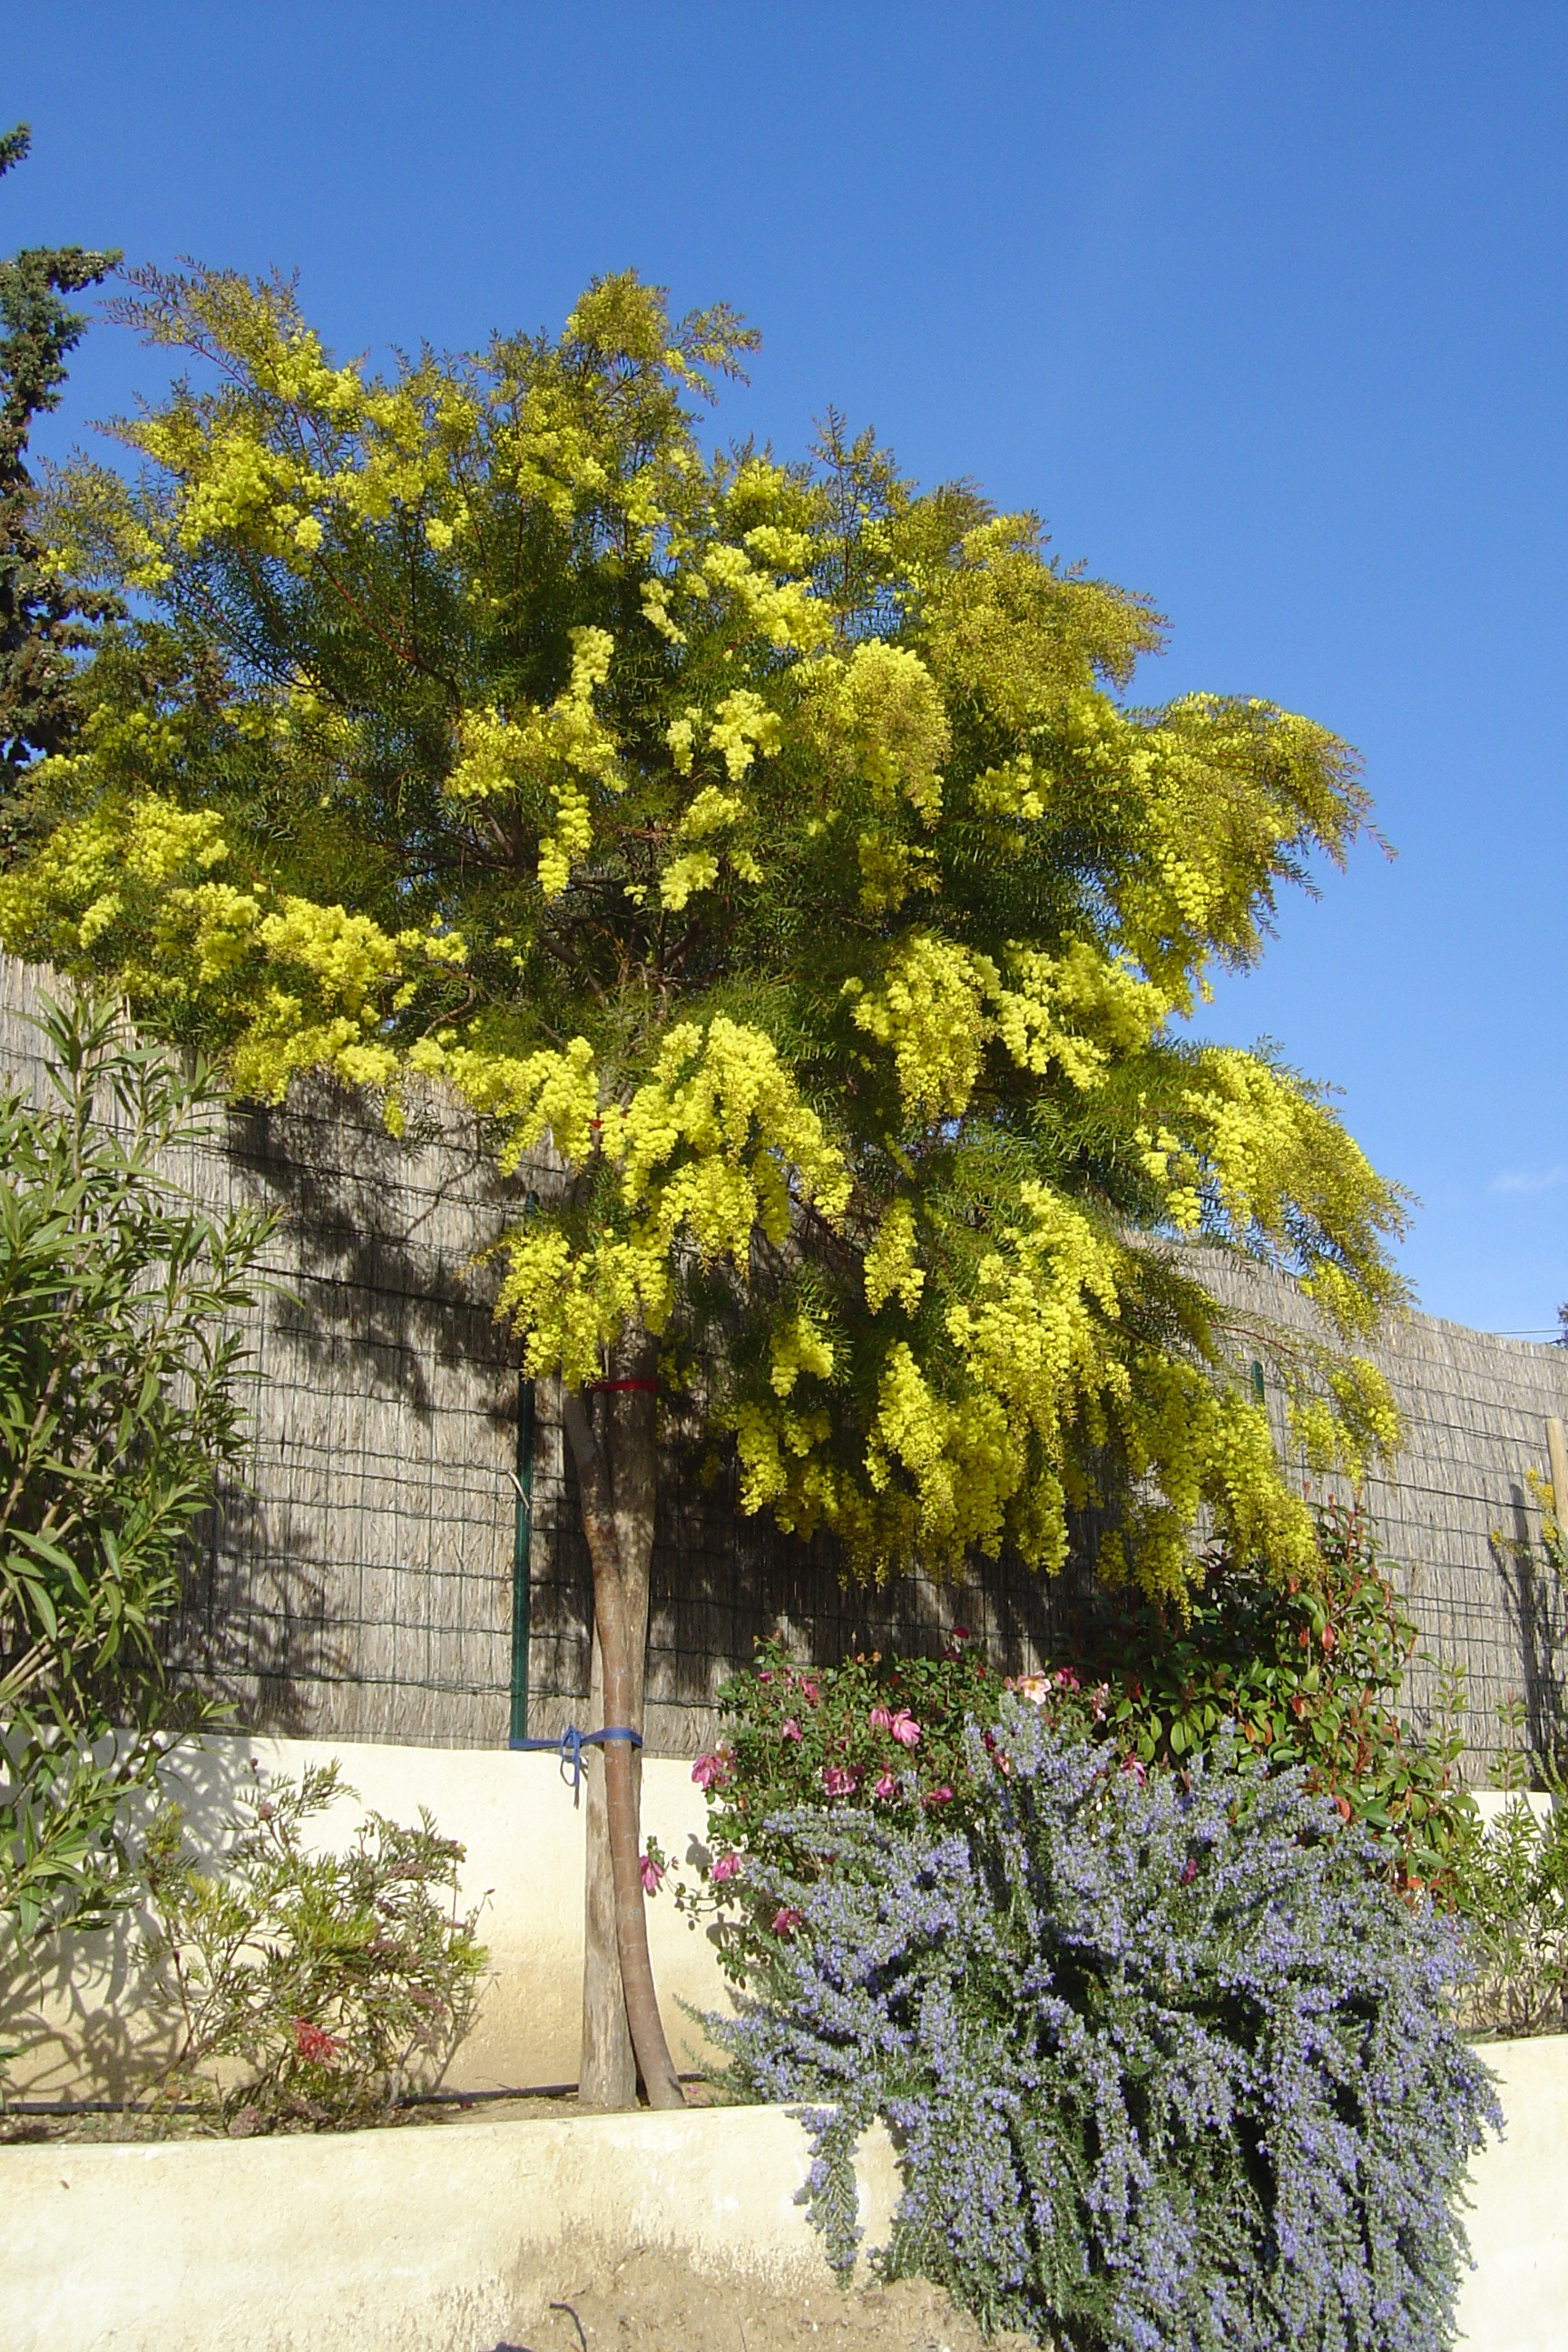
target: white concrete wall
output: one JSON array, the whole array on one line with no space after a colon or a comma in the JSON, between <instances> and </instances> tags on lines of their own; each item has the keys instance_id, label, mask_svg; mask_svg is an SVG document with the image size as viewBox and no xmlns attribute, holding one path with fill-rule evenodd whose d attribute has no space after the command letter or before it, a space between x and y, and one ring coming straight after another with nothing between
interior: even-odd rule
<instances>
[{"instance_id":1,"label":"white concrete wall","mask_svg":"<svg viewBox=\"0 0 1568 2352\"><path fill-rule=\"evenodd\" d=\"M100 2147L59 2144L0 2147L0 2342L11 2352L480 2352L502 2339L522 2344L542 2306L638 2247L666 2247L712 2277L770 2277L810 2292L826 2277L820 2244L795 2197L807 2169L805 2133L784 2111L770 2108L498 2123L475 2121L316 2137ZM1462 2288L1460 2320L1467 2352L1559 2352L1568 2338L1568 2038L1492 2046L1509 2129L1472 2164L1468 2226L1478 2266ZM867 2248L885 2243L900 2188L891 2144L880 2130L868 2137L859 2164Z\"/></svg>"},{"instance_id":2,"label":"white concrete wall","mask_svg":"<svg viewBox=\"0 0 1568 2352\"><path fill-rule=\"evenodd\" d=\"M0 2341L8 2352L486 2352L500 2341L523 2345L547 2306L637 2248L665 2247L714 2279L763 2278L809 2294L831 2288L821 2241L796 2199L809 2167L805 2129L780 2108L743 2108L536 2122L465 2123L259 2141L0 2148ZM868 2244L886 2243L900 2186L891 2145L881 2130L868 2136L857 2163Z\"/></svg>"},{"instance_id":3,"label":"white concrete wall","mask_svg":"<svg viewBox=\"0 0 1568 2352\"><path fill-rule=\"evenodd\" d=\"M1544 1826L1555 1811L1555 1800L1544 1791L1530 1791L1513 1793L1489 1789L1473 1790L1476 1805L1485 1825L1489 1828L1511 1807L1522 1801L1527 1805L1539 1823Z\"/></svg>"},{"instance_id":4,"label":"white concrete wall","mask_svg":"<svg viewBox=\"0 0 1568 2352\"><path fill-rule=\"evenodd\" d=\"M227 1797L255 1759L267 1772L298 1776L305 1765L337 1759L358 1801L344 1800L321 1822L320 1845L345 1844L366 1810L412 1823L426 1806L441 1832L467 1846L460 1887L465 1905L486 1899L479 1932L489 1949L489 1969L473 2029L448 2071L447 2086L472 2091L574 2083L577 2076L583 1951L583 1894L585 1805L575 1808L552 1755L243 1738L207 1738L201 1749L180 1749L165 1769L168 1792L187 1807L194 1843L211 1838ZM14 1979L0 1985L0 2044L25 2045L9 2075L16 2095L36 2097L122 2096L147 2069L147 2028L136 2007L135 1922L121 1922L111 1933L68 1939L56 1957L41 1993ZM679 2066L694 2063L702 2037L680 2004L704 2011L729 2005L711 1945L676 1913L669 1884L647 1906L653 1963L668 2034ZM706 1805L685 1761L653 1759L643 1762L643 1824L674 1862L689 1858L706 1832Z\"/></svg>"},{"instance_id":5,"label":"white concrete wall","mask_svg":"<svg viewBox=\"0 0 1568 2352\"><path fill-rule=\"evenodd\" d=\"M1462 2284L1459 2310L1460 2342L1473 2352L1562 2352L1568 2340L1568 2035L1483 2045L1481 2053L1496 2077L1508 2126L1502 2140L1491 2139L1470 2168L1469 2186L1474 2210L1465 2217L1475 2266Z\"/></svg>"}]
</instances>

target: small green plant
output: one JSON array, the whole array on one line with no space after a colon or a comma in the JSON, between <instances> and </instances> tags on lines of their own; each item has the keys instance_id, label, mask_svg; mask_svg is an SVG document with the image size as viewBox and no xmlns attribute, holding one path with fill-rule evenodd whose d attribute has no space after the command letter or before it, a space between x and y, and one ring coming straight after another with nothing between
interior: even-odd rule
<instances>
[{"instance_id":1,"label":"small green plant","mask_svg":"<svg viewBox=\"0 0 1568 2352\"><path fill-rule=\"evenodd\" d=\"M1468 1927L1474 1979L1462 1996L1462 2018L1472 2033L1515 2037L1562 2032L1568 2024L1568 1822L1556 1807L1540 1820L1523 1793L1515 1793L1499 1816L1483 1828L1478 1819L1462 1843L1452 1875L1454 1906Z\"/></svg>"},{"instance_id":2,"label":"small green plant","mask_svg":"<svg viewBox=\"0 0 1568 2352\"><path fill-rule=\"evenodd\" d=\"M191 2105L228 2135L353 2126L387 2119L412 2090L435 2087L469 2026L487 1954L476 1937L479 1910L459 1911L457 1874L463 1846L438 1834L427 1811L412 1829L371 1812L344 1854L307 1853L304 1826L341 1796L352 1796L334 1763L307 1769L299 1781L255 1775L235 1801L232 1843L215 1869L204 1867L188 1847L181 1809L165 1804L153 1822L142 1867L153 1923L144 1940L150 2006L173 2031L176 2046L153 2103L154 2114Z\"/></svg>"},{"instance_id":3,"label":"small green plant","mask_svg":"<svg viewBox=\"0 0 1568 2352\"><path fill-rule=\"evenodd\" d=\"M1471 2032L1512 2037L1563 2032L1568 2023L1568 1790L1553 1760L1529 1750L1525 1704L1514 1694L1499 1707L1500 1742L1492 1760L1492 1782L1510 1800L1489 1824L1477 1813L1463 1826L1450 1877L1451 1901L1468 1927L1474 1976L1462 2000L1464 2020ZM1531 1789L1545 1789L1551 1802L1538 1814L1527 1795Z\"/></svg>"},{"instance_id":4,"label":"small green plant","mask_svg":"<svg viewBox=\"0 0 1568 2352\"><path fill-rule=\"evenodd\" d=\"M1541 1760L1532 1756L1529 1746L1527 1708L1524 1700L1514 1692L1499 1706L1500 1740L1492 1759L1492 1786L1511 1795L1524 1792L1533 1786L1542 1769Z\"/></svg>"}]
</instances>

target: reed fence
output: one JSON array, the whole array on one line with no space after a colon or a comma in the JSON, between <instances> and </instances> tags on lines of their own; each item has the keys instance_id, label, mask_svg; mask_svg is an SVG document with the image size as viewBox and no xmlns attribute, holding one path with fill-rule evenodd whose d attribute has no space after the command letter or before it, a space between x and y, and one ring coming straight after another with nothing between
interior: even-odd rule
<instances>
[{"instance_id":1,"label":"reed fence","mask_svg":"<svg viewBox=\"0 0 1568 2352\"><path fill-rule=\"evenodd\" d=\"M501 1744L521 1727L550 1736L580 1712L589 1678L590 1577L553 1392L542 1382L530 1416L513 1338L492 1318L493 1271L485 1257L540 1172L501 1182L472 1123L436 1107L400 1144L366 1107L328 1088L300 1085L282 1108L231 1108L170 1173L214 1207L256 1201L278 1216L264 1292L246 1331L257 1379L246 1476L225 1486L194 1550L169 1665L230 1700L242 1725L289 1734L459 1746ZM1390 1327L1378 1351L1409 1426L1406 1451L1366 1498L1422 1637L1410 1689L1417 1712L1430 1704L1438 1661L1464 1665L1470 1690L1471 1775L1482 1778L1502 1704L1521 1699L1534 1745L1568 1738L1563 1588L1544 1546L1531 1472L1547 1470L1547 1419L1568 1414L1568 1354L1415 1315ZM651 1750L688 1755L713 1735L718 1689L761 1634L783 1633L804 1656L829 1664L858 1645L927 1649L962 1621L1008 1672L1049 1661L1089 1590L1081 1564L1049 1580L992 1566L955 1587L910 1575L873 1594L843 1585L830 1543L803 1544L738 1511L732 1468L704 1483L699 1447L676 1425L666 1450L653 1567L647 1726ZM1253 1268L1217 1262L1213 1275L1246 1350L1250 1328L1305 1326L1310 1312L1292 1286ZM38 1083L37 972L0 957L0 1074ZM1281 1396L1265 1381L1279 1445L1289 1452Z\"/></svg>"}]
</instances>

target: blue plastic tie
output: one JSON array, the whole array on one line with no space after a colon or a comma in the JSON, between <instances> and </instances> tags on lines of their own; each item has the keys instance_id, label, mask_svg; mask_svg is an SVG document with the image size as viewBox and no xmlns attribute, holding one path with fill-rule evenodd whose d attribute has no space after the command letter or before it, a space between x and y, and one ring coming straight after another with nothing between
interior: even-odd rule
<instances>
[{"instance_id":1,"label":"blue plastic tie","mask_svg":"<svg viewBox=\"0 0 1568 2352\"><path fill-rule=\"evenodd\" d=\"M574 1808L579 1803L582 1771L582 1750L587 1746L622 1740L637 1748L643 1745L643 1735L628 1727L607 1727L596 1732L583 1733L574 1726L568 1726L558 1738L512 1738L509 1744L513 1751L554 1752L559 1758L562 1780L573 1790Z\"/></svg>"}]
</instances>

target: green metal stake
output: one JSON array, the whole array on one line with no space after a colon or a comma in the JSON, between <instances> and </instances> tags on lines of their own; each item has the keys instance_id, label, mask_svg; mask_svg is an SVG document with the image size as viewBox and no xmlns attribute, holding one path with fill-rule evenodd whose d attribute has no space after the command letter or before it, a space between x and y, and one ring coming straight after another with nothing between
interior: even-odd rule
<instances>
[{"instance_id":1,"label":"green metal stake","mask_svg":"<svg viewBox=\"0 0 1568 2352\"><path fill-rule=\"evenodd\" d=\"M531 1495L534 1445L535 1396L533 1381L525 1379L520 1382L518 1423L511 1630L510 1739L514 1741L528 1738L528 1682L531 1594Z\"/></svg>"}]
</instances>

